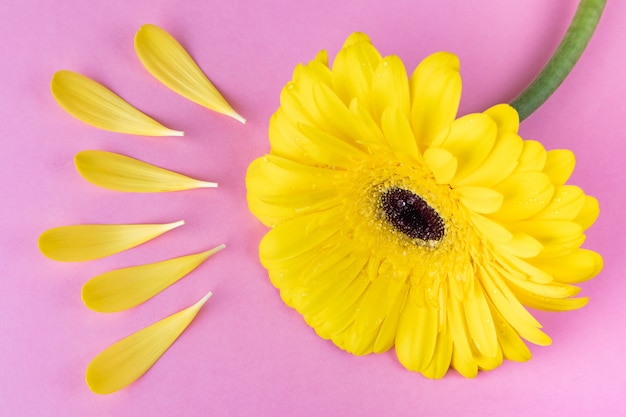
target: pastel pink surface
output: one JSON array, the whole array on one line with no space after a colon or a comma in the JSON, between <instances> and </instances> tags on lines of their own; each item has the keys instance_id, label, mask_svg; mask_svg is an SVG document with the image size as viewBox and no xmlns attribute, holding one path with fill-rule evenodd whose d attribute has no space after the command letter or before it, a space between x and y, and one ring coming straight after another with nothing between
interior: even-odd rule
<instances>
[{"instance_id":1,"label":"pastel pink surface","mask_svg":"<svg viewBox=\"0 0 626 417\"><path fill-rule=\"evenodd\" d=\"M279 93L297 63L311 60L319 49L328 49L331 60L349 33L365 31L383 54L398 54L410 70L431 51L448 50L460 56L464 88L460 114L483 110L495 103L509 101L532 79L554 50L576 9L576 0L510 2L449 0L431 1L318 0L314 1L110 1L104 2L27 0L0 4L3 21L0 31L3 135L0 169L1 214L0 259L3 275L0 286L0 416L283 416L300 415L549 416L626 415L625 388L626 311L623 249L625 243L623 142L626 51L623 33L626 2L610 1L596 34L575 70L552 98L521 126L523 137L541 140L548 149L570 148L579 160L572 181L600 200L602 213L584 245L603 254L606 267L599 277L581 286L591 302L583 310L566 313L535 313L554 342L551 347L531 347L534 357L529 363L508 363L471 381L453 371L437 382L405 370L392 353L355 358L316 336L298 314L283 304L256 257L258 243L265 230L247 210L244 181L247 164L270 149L266 135L269 117L279 104ZM209 289L215 293L190 327L150 371L129 388L109 396L92 395L84 382L84 370L91 359L109 344L200 299ZM51 75L64 68L93 77L168 126L186 131L185 138L143 138L104 132L71 118L55 103L48 89ZM80 300L81 287L89 278L108 270L201 251L222 243L228 247L179 283L142 306L123 313L104 315L89 311ZM180 40L232 104L249 122L245 125L198 107L160 85L140 64L133 51L133 35L143 23L160 24ZM52 262L39 253L36 242L41 231L68 224L169 222L182 219L186 225L135 249L100 261L73 264ZM93 187L75 172L72 157L84 148L115 151L220 184L218 189L151 195L118 193Z\"/></svg>"}]
</instances>

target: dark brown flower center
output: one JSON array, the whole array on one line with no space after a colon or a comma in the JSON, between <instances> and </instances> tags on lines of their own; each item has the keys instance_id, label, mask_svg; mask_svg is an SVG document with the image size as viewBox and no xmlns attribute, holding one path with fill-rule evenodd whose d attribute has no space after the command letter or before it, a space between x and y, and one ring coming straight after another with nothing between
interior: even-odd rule
<instances>
[{"instance_id":1,"label":"dark brown flower center","mask_svg":"<svg viewBox=\"0 0 626 417\"><path fill-rule=\"evenodd\" d=\"M438 241L443 239L445 232L445 225L443 220L435 210L431 207L419 196L408 190L393 187L384 191L380 197L380 204L385 217L398 231L403 233L413 239L419 239L425 241Z\"/></svg>"}]
</instances>

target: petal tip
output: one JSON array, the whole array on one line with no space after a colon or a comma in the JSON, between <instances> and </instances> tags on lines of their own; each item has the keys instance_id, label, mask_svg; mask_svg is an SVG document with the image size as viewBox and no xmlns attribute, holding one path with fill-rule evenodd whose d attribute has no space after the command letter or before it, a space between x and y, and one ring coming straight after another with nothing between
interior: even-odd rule
<instances>
[{"instance_id":1,"label":"petal tip","mask_svg":"<svg viewBox=\"0 0 626 417\"><path fill-rule=\"evenodd\" d=\"M233 118L241 123L245 125L247 121L247 120L240 115L236 113L235 114L231 116Z\"/></svg>"}]
</instances>

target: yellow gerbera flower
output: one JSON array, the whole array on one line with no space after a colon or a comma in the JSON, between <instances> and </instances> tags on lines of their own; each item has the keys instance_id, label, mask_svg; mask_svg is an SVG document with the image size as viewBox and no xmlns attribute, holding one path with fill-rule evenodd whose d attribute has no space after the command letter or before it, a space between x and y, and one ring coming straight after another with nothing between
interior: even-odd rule
<instances>
[{"instance_id":1,"label":"yellow gerbera flower","mask_svg":"<svg viewBox=\"0 0 626 417\"><path fill-rule=\"evenodd\" d=\"M481 113L456 118L461 92L458 57L445 51L426 57L409 78L401 60L395 56L382 57L364 33L350 35L330 68L324 51L306 65L298 65L280 97L280 106L269 123L270 153L252 162L247 173L248 202L252 212L271 229L260 243L260 259L285 302L297 310L321 337L332 340L337 346L358 355L385 351L394 346L402 365L431 378L441 378L451 366L468 378L501 365L503 358L525 362L532 355L522 339L544 346L552 342L525 307L554 311L576 309L586 304L586 298L572 298L580 291L574 284L591 278L602 269L602 259L597 253L580 248L586 230L598 217L598 202L574 185L565 185L575 166L574 154L566 150L547 150L538 142L519 138L519 116L513 108L503 103Z\"/></svg>"}]
</instances>

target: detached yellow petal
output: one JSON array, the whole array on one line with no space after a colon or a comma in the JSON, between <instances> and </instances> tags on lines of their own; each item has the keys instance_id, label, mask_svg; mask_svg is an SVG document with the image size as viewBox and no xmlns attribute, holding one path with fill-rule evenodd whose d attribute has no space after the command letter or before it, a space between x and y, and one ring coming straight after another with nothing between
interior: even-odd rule
<instances>
[{"instance_id":1,"label":"detached yellow petal","mask_svg":"<svg viewBox=\"0 0 626 417\"><path fill-rule=\"evenodd\" d=\"M227 102L179 42L166 31L155 25L146 24L141 27L135 36L135 49L139 58L147 70L156 78L172 90L190 100L207 108L234 118L242 123L247 122Z\"/></svg>"},{"instance_id":2,"label":"detached yellow petal","mask_svg":"<svg viewBox=\"0 0 626 417\"><path fill-rule=\"evenodd\" d=\"M211 291L192 306L159 321L115 343L95 357L89 365L86 371L86 382L90 389L96 394L110 394L128 386L148 371L182 333L196 316L200 309L211 296Z\"/></svg>"},{"instance_id":3,"label":"detached yellow petal","mask_svg":"<svg viewBox=\"0 0 626 417\"><path fill-rule=\"evenodd\" d=\"M120 311L131 308L142 303L156 295L182 278L196 268L212 255L224 249L223 244L208 251L149 264L142 265L114 270L95 277L90 280L82 287L82 299L86 306L95 311L107 313Z\"/></svg>"},{"instance_id":4,"label":"detached yellow petal","mask_svg":"<svg viewBox=\"0 0 626 417\"><path fill-rule=\"evenodd\" d=\"M69 71L59 71L54 74L51 83L51 91L58 104L69 113L80 120L91 125L105 130L122 133L147 136L183 136L183 132L169 129L145 114L128 103L123 99L102 85L80 74Z\"/></svg>"},{"instance_id":5,"label":"detached yellow petal","mask_svg":"<svg viewBox=\"0 0 626 417\"><path fill-rule=\"evenodd\" d=\"M128 225L104 224L77 225L65 226L50 229L41 234L38 242L41 252L48 258L59 261L72 262L92 260L101 258L130 249L184 224L183 220L166 224L132 224Z\"/></svg>"},{"instance_id":6,"label":"detached yellow petal","mask_svg":"<svg viewBox=\"0 0 626 417\"><path fill-rule=\"evenodd\" d=\"M217 183L198 180L186 176L130 157L114 153L96 150L80 151L75 157L75 164L78 171L87 181L104 188L118 191L147 193L186 190L196 188L217 188Z\"/></svg>"}]
</instances>

